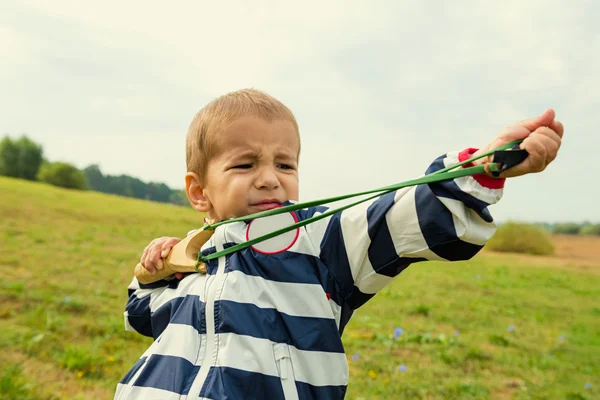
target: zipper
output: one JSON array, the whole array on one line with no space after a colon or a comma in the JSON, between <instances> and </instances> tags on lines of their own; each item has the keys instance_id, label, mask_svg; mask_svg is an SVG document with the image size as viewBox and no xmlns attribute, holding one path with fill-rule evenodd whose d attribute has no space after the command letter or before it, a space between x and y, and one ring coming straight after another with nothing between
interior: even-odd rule
<instances>
[{"instance_id":1,"label":"zipper","mask_svg":"<svg viewBox=\"0 0 600 400\"><path fill-rule=\"evenodd\" d=\"M273 343L273 351L278 373L280 378L285 400L290 399L295 400L299 399L294 377L292 366L291 358L288 345L284 343Z\"/></svg>"},{"instance_id":2,"label":"zipper","mask_svg":"<svg viewBox=\"0 0 600 400\"><path fill-rule=\"evenodd\" d=\"M216 360L218 349L216 345L215 322L215 300L220 298L226 276L225 274L226 256L218 257L218 266L216 274L206 282L205 294L206 292L205 308L206 342L204 351L200 351L199 359L203 353L202 363L199 370L188 392L187 399L198 399L210 369ZM216 252L223 250L222 240L219 239L222 237L215 232L214 236ZM222 235L224 238L224 231Z\"/></svg>"}]
</instances>

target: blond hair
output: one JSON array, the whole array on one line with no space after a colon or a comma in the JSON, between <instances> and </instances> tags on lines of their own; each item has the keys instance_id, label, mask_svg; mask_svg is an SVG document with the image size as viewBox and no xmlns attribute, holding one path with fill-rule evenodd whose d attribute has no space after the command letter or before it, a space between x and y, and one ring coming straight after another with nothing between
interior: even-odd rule
<instances>
[{"instance_id":1,"label":"blond hair","mask_svg":"<svg viewBox=\"0 0 600 400\"><path fill-rule=\"evenodd\" d=\"M196 114L189 127L186 139L186 161L187 171L196 173L203 181L208 162L215 154L215 140L225 125L241 117L250 115L263 118L268 121L279 119L291 122L298 134L298 124L292 112L282 102L263 92L255 89L244 89L225 94L213 100Z\"/></svg>"}]
</instances>

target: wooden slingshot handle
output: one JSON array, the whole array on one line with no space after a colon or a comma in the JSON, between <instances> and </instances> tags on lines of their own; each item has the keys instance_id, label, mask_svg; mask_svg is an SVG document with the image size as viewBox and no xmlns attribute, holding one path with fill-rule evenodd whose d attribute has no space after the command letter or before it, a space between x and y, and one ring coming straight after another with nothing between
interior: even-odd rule
<instances>
[{"instance_id":1,"label":"wooden slingshot handle","mask_svg":"<svg viewBox=\"0 0 600 400\"><path fill-rule=\"evenodd\" d=\"M188 236L173 247L167 257L163 258L163 269L157 270L155 275L150 274L139 262L136 266L134 273L138 281L143 284L149 284L161 280L178 272L184 273L193 272L197 272L206 273L206 267L204 263L200 264L196 270L195 266L200 248L210 239L214 231L201 228Z\"/></svg>"}]
</instances>

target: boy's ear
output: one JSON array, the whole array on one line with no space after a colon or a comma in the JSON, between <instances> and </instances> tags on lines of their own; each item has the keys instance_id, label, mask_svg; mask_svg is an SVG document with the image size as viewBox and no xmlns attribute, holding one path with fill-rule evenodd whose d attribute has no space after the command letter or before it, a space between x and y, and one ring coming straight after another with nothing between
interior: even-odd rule
<instances>
[{"instance_id":1,"label":"boy's ear","mask_svg":"<svg viewBox=\"0 0 600 400\"><path fill-rule=\"evenodd\" d=\"M212 206L208 198L204 195L204 191L200 184L200 180L197 174L192 172L188 172L185 176L186 190L186 194L190 203L194 209L200 212L208 212L211 210Z\"/></svg>"}]
</instances>

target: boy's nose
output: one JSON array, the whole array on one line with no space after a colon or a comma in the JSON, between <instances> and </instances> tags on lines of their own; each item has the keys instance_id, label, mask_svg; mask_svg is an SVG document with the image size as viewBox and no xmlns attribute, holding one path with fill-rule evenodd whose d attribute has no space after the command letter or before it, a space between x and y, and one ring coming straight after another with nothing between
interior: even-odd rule
<instances>
[{"instance_id":1,"label":"boy's nose","mask_svg":"<svg viewBox=\"0 0 600 400\"><path fill-rule=\"evenodd\" d=\"M270 190L275 189L279 187L279 181L275 172L272 168L262 168L259 173L258 177L255 181L255 187L258 189L265 189Z\"/></svg>"}]
</instances>

